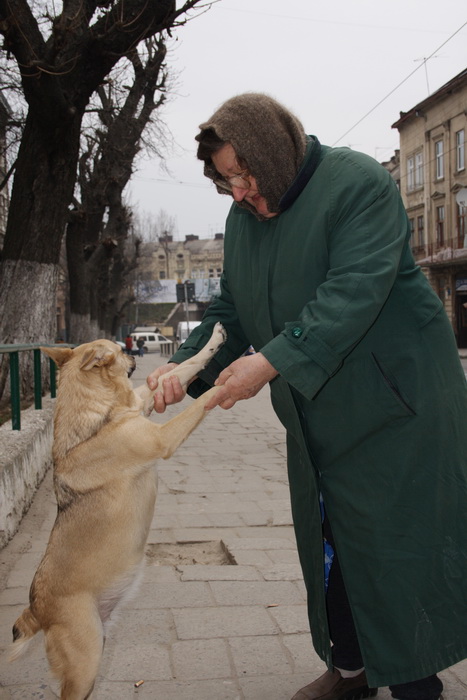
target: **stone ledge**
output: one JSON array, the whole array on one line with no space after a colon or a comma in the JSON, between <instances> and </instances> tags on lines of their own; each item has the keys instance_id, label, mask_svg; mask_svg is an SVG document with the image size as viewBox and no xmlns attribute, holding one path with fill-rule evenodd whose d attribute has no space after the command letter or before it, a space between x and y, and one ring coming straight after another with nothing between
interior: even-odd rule
<instances>
[{"instance_id":1,"label":"stone ledge","mask_svg":"<svg viewBox=\"0 0 467 700\"><path fill-rule=\"evenodd\" d=\"M6 545L17 531L22 518L29 508L37 488L52 463L53 417L55 401L46 396L43 400L43 407L40 411L31 407L21 413L21 431L12 430L11 420L0 426L0 548Z\"/></svg>"}]
</instances>

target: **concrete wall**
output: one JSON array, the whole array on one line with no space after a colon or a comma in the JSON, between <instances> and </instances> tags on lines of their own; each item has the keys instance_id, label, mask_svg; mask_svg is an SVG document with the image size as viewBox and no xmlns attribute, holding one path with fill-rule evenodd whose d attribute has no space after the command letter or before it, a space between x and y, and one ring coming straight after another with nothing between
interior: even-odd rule
<instances>
[{"instance_id":1,"label":"concrete wall","mask_svg":"<svg viewBox=\"0 0 467 700\"><path fill-rule=\"evenodd\" d=\"M54 400L44 397L42 410L36 410L32 407L21 413L21 431L11 430L11 420L0 427L0 549L15 535L23 516L28 509L38 486L52 463L53 420Z\"/></svg>"}]
</instances>

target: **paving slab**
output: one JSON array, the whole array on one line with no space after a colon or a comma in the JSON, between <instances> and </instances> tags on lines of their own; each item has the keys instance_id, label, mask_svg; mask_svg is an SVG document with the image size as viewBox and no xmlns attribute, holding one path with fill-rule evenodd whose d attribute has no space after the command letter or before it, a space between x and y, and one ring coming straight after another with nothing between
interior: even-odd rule
<instances>
[{"instance_id":1,"label":"paving slab","mask_svg":"<svg viewBox=\"0 0 467 700\"><path fill-rule=\"evenodd\" d=\"M293 534L286 469L284 431L271 409L267 387L258 396L227 411L214 410L170 460L161 462L158 468L159 493L148 541L147 565L139 593L121 612L108 634L93 700L289 700L298 689L326 670L313 649L308 628L306 596ZM12 624L27 602L30 582L44 551L56 511L50 472L41 484L16 536L0 553L0 700L57 700L57 683L50 678L41 635L36 636L26 656L10 665L7 660ZM444 700L467 700L467 661L440 673L445 685ZM143 381L151 369L167 361L152 353L137 359L136 384ZM151 419L162 423L181 409L178 405ZM379 700L390 700L389 689L381 688L378 695Z\"/></svg>"}]
</instances>

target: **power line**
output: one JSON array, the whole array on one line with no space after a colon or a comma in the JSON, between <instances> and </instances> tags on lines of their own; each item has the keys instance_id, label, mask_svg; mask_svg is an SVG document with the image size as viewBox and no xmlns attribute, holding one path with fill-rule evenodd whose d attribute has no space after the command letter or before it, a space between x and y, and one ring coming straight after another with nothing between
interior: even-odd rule
<instances>
[{"instance_id":1,"label":"power line","mask_svg":"<svg viewBox=\"0 0 467 700\"><path fill-rule=\"evenodd\" d=\"M328 20L315 17L280 14L248 9L248 10L229 7L222 4L218 9L224 11L245 14L250 14L277 19L295 20L315 23L316 24L325 24L368 29L384 29L388 31L400 31L417 32L439 34L439 30L433 29L424 29L408 27L393 26L344 21L340 20Z\"/></svg>"},{"instance_id":2,"label":"power line","mask_svg":"<svg viewBox=\"0 0 467 700\"><path fill-rule=\"evenodd\" d=\"M467 25L466 21L447 39L438 47L418 66L412 71L409 74L372 108L351 127L331 145L334 146L338 143L362 122L373 112L413 75L425 65L428 60L429 60Z\"/></svg>"}]
</instances>

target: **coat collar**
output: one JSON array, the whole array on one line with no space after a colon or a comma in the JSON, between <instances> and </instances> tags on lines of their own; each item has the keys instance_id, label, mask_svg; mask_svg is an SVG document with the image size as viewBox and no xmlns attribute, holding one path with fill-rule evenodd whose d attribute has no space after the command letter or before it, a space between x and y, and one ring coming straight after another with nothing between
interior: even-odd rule
<instances>
[{"instance_id":1,"label":"coat collar","mask_svg":"<svg viewBox=\"0 0 467 700\"><path fill-rule=\"evenodd\" d=\"M279 205L281 213L290 207L299 196L311 178L320 162L321 158L321 145L316 136L309 136L305 156L301 167L292 183L280 200Z\"/></svg>"}]
</instances>

